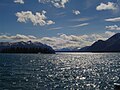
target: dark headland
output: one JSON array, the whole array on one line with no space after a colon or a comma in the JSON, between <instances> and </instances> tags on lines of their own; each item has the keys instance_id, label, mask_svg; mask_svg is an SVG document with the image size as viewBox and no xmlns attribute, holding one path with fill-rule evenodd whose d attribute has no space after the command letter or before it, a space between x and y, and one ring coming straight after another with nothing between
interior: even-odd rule
<instances>
[{"instance_id":1,"label":"dark headland","mask_svg":"<svg viewBox=\"0 0 120 90\"><path fill-rule=\"evenodd\" d=\"M52 49L53 48L45 44L43 44L39 42L34 42L30 41L24 42L25 41L21 41L19 42L0 42L0 53L40 53L49 54L53 54L56 52Z\"/></svg>"}]
</instances>

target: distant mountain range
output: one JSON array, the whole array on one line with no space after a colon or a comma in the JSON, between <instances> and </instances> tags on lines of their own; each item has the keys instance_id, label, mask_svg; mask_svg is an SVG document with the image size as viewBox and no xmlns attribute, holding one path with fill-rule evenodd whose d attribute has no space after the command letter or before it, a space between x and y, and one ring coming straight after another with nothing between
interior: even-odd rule
<instances>
[{"instance_id":1,"label":"distant mountain range","mask_svg":"<svg viewBox=\"0 0 120 90\"><path fill-rule=\"evenodd\" d=\"M90 46L87 46L80 49L76 47L77 48L63 48L56 51L61 52L120 52L120 33L118 33L114 35L108 39L104 41L103 40L99 40L94 43Z\"/></svg>"},{"instance_id":2,"label":"distant mountain range","mask_svg":"<svg viewBox=\"0 0 120 90\"><path fill-rule=\"evenodd\" d=\"M120 33L118 33L114 35L108 39L104 41L103 40L99 40L94 43L90 46L88 46L84 47L77 51L82 52L120 52Z\"/></svg>"},{"instance_id":3,"label":"distant mountain range","mask_svg":"<svg viewBox=\"0 0 120 90\"><path fill-rule=\"evenodd\" d=\"M45 44L39 43L41 42L36 42L28 41L26 42L22 41L20 42L0 42L0 53L47 53L51 54L55 53L55 50L51 49L53 48ZM65 52L120 52L120 33L118 33L114 35L108 39L104 41L103 40L99 40L94 43L90 46L87 46L80 49L76 48L72 49L68 48L64 48L56 51Z\"/></svg>"},{"instance_id":4,"label":"distant mountain range","mask_svg":"<svg viewBox=\"0 0 120 90\"><path fill-rule=\"evenodd\" d=\"M0 42L0 53L47 53L52 54L56 52L52 49L53 48L45 44L39 43L41 42L36 42L28 41L26 42L23 41L19 42Z\"/></svg>"}]
</instances>

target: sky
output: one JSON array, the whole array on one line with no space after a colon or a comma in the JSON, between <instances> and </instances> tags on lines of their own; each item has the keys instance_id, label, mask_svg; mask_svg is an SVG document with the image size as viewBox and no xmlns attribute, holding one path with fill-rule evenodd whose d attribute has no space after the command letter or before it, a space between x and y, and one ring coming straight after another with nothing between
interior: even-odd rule
<instances>
[{"instance_id":1,"label":"sky","mask_svg":"<svg viewBox=\"0 0 120 90\"><path fill-rule=\"evenodd\" d=\"M55 49L68 48L79 48L90 45L96 41L100 39L105 40L116 33L120 32L120 0L0 0L0 41L30 41L28 40L34 41L38 41L51 46Z\"/></svg>"}]
</instances>

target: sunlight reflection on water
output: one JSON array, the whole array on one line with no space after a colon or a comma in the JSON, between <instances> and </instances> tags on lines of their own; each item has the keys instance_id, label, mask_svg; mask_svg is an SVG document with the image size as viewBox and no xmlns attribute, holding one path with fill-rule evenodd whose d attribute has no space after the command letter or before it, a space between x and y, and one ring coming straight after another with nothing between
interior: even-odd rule
<instances>
[{"instance_id":1,"label":"sunlight reflection on water","mask_svg":"<svg viewBox=\"0 0 120 90\"><path fill-rule=\"evenodd\" d=\"M120 80L120 54L114 53L87 53L58 53L56 54L14 54L0 54L0 89L8 89L31 90L41 90L56 89L56 90L60 89L64 90L69 89L75 90L73 89L88 90L114 90L114 83L118 82L119 84Z\"/></svg>"}]
</instances>

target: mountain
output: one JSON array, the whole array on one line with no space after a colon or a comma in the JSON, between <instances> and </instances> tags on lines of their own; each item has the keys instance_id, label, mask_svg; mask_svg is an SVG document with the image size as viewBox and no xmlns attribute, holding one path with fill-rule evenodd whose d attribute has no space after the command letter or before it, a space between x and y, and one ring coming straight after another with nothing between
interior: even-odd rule
<instances>
[{"instance_id":1,"label":"mountain","mask_svg":"<svg viewBox=\"0 0 120 90\"><path fill-rule=\"evenodd\" d=\"M120 33L118 33L114 35L105 41L101 40L99 40L94 43L90 46L85 47L80 49L79 51L82 52L120 52Z\"/></svg>"},{"instance_id":2,"label":"mountain","mask_svg":"<svg viewBox=\"0 0 120 90\"><path fill-rule=\"evenodd\" d=\"M64 48L56 50L58 52L67 52L72 50L69 48Z\"/></svg>"},{"instance_id":3,"label":"mountain","mask_svg":"<svg viewBox=\"0 0 120 90\"><path fill-rule=\"evenodd\" d=\"M76 48L71 47L67 47L65 48L57 49L56 52L73 52L78 51L78 50L77 46Z\"/></svg>"},{"instance_id":4,"label":"mountain","mask_svg":"<svg viewBox=\"0 0 120 90\"><path fill-rule=\"evenodd\" d=\"M51 47L45 44L39 43L41 42L36 42L28 41L26 42L22 41L20 42L0 42L0 53L45 53L54 54L55 52Z\"/></svg>"}]
</instances>

